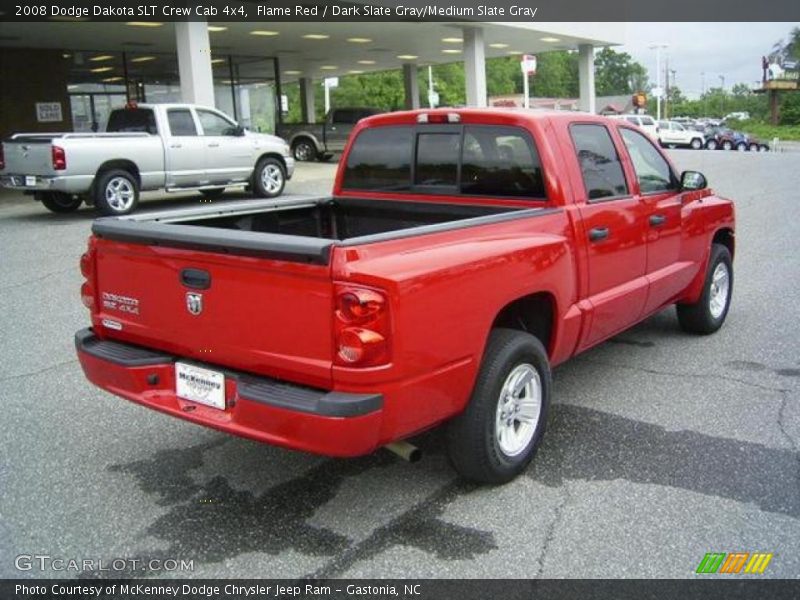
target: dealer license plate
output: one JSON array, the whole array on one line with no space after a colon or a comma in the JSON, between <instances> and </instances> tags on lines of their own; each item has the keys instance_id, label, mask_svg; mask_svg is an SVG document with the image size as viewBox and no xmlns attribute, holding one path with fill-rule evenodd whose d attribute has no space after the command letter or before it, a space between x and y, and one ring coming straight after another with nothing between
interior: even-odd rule
<instances>
[{"instance_id":1,"label":"dealer license plate","mask_svg":"<svg viewBox=\"0 0 800 600\"><path fill-rule=\"evenodd\" d=\"M25 186L31 187L36 185L36 177L34 176L25 176Z\"/></svg>"},{"instance_id":2,"label":"dealer license plate","mask_svg":"<svg viewBox=\"0 0 800 600\"><path fill-rule=\"evenodd\" d=\"M225 409L225 379L223 373L184 363L178 362L175 364L176 392L177 396L183 399L223 410Z\"/></svg>"}]
</instances>

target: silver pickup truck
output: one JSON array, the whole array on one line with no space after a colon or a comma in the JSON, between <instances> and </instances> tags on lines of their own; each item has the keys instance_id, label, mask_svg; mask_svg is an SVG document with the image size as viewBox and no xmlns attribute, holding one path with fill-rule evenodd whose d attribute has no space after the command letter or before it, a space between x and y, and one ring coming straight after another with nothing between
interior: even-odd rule
<instances>
[{"instance_id":1,"label":"silver pickup truck","mask_svg":"<svg viewBox=\"0 0 800 600\"><path fill-rule=\"evenodd\" d=\"M294 160L285 141L275 136L249 132L215 109L186 104L129 104L126 108L114 110L110 115L106 133L81 133L15 134L2 143L0 154L0 184L32 195L51 211L60 213L74 211L85 201L107 215L125 215L136 209L140 191L163 189L169 192L197 190L209 199L219 197L227 187L248 187L258 196L270 198L280 195L294 170Z\"/></svg>"},{"instance_id":2,"label":"silver pickup truck","mask_svg":"<svg viewBox=\"0 0 800 600\"><path fill-rule=\"evenodd\" d=\"M320 123L300 123L278 124L277 129L278 135L287 140L291 148L293 156L297 161L327 160L336 152L343 151L349 135L357 122L363 118L384 112L378 109L358 107L356 108L339 108L329 111L324 121Z\"/></svg>"}]
</instances>

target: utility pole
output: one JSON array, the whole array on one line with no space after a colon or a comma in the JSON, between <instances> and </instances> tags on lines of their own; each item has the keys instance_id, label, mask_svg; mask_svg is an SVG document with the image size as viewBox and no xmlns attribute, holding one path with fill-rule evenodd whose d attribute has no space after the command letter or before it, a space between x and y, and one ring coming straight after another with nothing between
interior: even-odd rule
<instances>
[{"instance_id":1,"label":"utility pole","mask_svg":"<svg viewBox=\"0 0 800 600\"><path fill-rule=\"evenodd\" d=\"M657 120L661 120L661 99L663 92L660 85L661 81L660 60L660 49L668 48L668 44L653 44L648 47L656 50L656 74L657 82L656 80L657 116Z\"/></svg>"},{"instance_id":2,"label":"utility pole","mask_svg":"<svg viewBox=\"0 0 800 600\"><path fill-rule=\"evenodd\" d=\"M668 57L666 57L665 62L665 104L664 108L665 114L665 118L669 120L669 112L670 90L670 74Z\"/></svg>"},{"instance_id":3,"label":"utility pole","mask_svg":"<svg viewBox=\"0 0 800 600\"><path fill-rule=\"evenodd\" d=\"M721 82L721 88L720 111L720 118L724 118L724 109L725 87L725 79L724 75L718 75Z\"/></svg>"},{"instance_id":4,"label":"utility pole","mask_svg":"<svg viewBox=\"0 0 800 600\"><path fill-rule=\"evenodd\" d=\"M707 118L706 94L705 72L701 72L701 96L703 103L703 116Z\"/></svg>"}]
</instances>

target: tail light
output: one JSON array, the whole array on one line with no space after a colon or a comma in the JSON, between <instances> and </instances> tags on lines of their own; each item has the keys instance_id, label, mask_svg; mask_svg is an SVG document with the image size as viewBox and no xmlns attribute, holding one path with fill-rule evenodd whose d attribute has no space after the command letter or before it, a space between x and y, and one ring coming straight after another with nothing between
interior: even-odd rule
<instances>
[{"instance_id":1,"label":"tail light","mask_svg":"<svg viewBox=\"0 0 800 600\"><path fill-rule=\"evenodd\" d=\"M67 167L66 159L66 155L64 149L58 146L52 146L51 152L52 156L52 165L54 170L65 170Z\"/></svg>"},{"instance_id":2,"label":"tail light","mask_svg":"<svg viewBox=\"0 0 800 600\"><path fill-rule=\"evenodd\" d=\"M80 267L81 273L86 280L81 287L81 298L82 302L88 309L93 310L95 307L96 286L95 265L95 244L96 242L94 237L90 237L88 243L87 251L80 257Z\"/></svg>"},{"instance_id":3,"label":"tail light","mask_svg":"<svg viewBox=\"0 0 800 600\"><path fill-rule=\"evenodd\" d=\"M336 307L334 317L335 363L342 366L357 367L373 366L387 363L390 359L390 324L388 303L384 294L375 290L351 286L338 286L336 292Z\"/></svg>"},{"instance_id":4,"label":"tail light","mask_svg":"<svg viewBox=\"0 0 800 600\"><path fill-rule=\"evenodd\" d=\"M0 170L1 170L5 169L4 152L4 151L2 143L0 143Z\"/></svg>"}]
</instances>

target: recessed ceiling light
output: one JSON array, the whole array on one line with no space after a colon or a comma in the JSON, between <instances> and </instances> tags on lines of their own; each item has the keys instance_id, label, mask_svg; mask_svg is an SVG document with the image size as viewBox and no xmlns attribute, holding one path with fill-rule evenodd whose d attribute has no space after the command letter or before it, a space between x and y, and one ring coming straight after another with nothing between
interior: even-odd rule
<instances>
[{"instance_id":1,"label":"recessed ceiling light","mask_svg":"<svg viewBox=\"0 0 800 600\"><path fill-rule=\"evenodd\" d=\"M250 35L263 36L275 36L279 35L279 31L263 30L254 30L250 32Z\"/></svg>"},{"instance_id":2,"label":"recessed ceiling light","mask_svg":"<svg viewBox=\"0 0 800 600\"><path fill-rule=\"evenodd\" d=\"M134 27L160 27L165 24L162 22L151 22L147 21L143 22L139 21L133 21L131 22L126 22L126 25Z\"/></svg>"},{"instance_id":3,"label":"recessed ceiling light","mask_svg":"<svg viewBox=\"0 0 800 600\"><path fill-rule=\"evenodd\" d=\"M284 71L285 76L286 75L301 75L302 73L302 71L296 70L288 70Z\"/></svg>"},{"instance_id":4,"label":"recessed ceiling light","mask_svg":"<svg viewBox=\"0 0 800 600\"><path fill-rule=\"evenodd\" d=\"M351 74L362 74L365 72L362 70L349 70L348 73Z\"/></svg>"},{"instance_id":5,"label":"recessed ceiling light","mask_svg":"<svg viewBox=\"0 0 800 600\"><path fill-rule=\"evenodd\" d=\"M320 67L321 70L325 70L330 71L339 69L338 68L338 66L328 65L324 65Z\"/></svg>"},{"instance_id":6,"label":"recessed ceiling light","mask_svg":"<svg viewBox=\"0 0 800 600\"><path fill-rule=\"evenodd\" d=\"M72 57L72 54L68 53L63 53L62 56L62 58L67 59Z\"/></svg>"},{"instance_id":7,"label":"recessed ceiling light","mask_svg":"<svg viewBox=\"0 0 800 600\"><path fill-rule=\"evenodd\" d=\"M228 29L228 27L224 26L212 26L210 24L207 28L209 32L219 32L224 31Z\"/></svg>"},{"instance_id":8,"label":"recessed ceiling light","mask_svg":"<svg viewBox=\"0 0 800 600\"><path fill-rule=\"evenodd\" d=\"M352 43L356 43L360 44L369 43L373 41L371 38L361 37L350 37L352 38L347 38L347 41Z\"/></svg>"},{"instance_id":9,"label":"recessed ceiling light","mask_svg":"<svg viewBox=\"0 0 800 600\"><path fill-rule=\"evenodd\" d=\"M418 56L417 55L405 54L400 54L402 55L397 55L396 58L403 60L414 60L418 58Z\"/></svg>"},{"instance_id":10,"label":"recessed ceiling light","mask_svg":"<svg viewBox=\"0 0 800 600\"><path fill-rule=\"evenodd\" d=\"M442 53L449 54L458 54L462 53L462 50L458 49L444 49L443 48Z\"/></svg>"},{"instance_id":11,"label":"recessed ceiling light","mask_svg":"<svg viewBox=\"0 0 800 600\"><path fill-rule=\"evenodd\" d=\"M329 39L330 37L329 35L325 34L315 34L311 33L313 34L306 34L302 36L304 39L319 40Z\"/></svg>"},{"instance_id":12,"label":"recessed ceiling light","mask_svg":"<svg viewBox=\"0 0 800 600\"><path fill-rule=\"evenodd\" d=\"M463 43L463 38L457 37L446 37L441 39L442 42L449 43Z\"/></svg>"},{"instance_id":13,"label":"recessed ceiling light","mask_svg":"<svg viewBox=\"0 0 800 600\"><path fill-rule=\"evenodd\" d=\"M377 61L373 60L358 60L357 63L363 65L375 65Z\"/></svg>"},{"instance_id":14,"label":"recessed ceiling light","mask_svg":"<svg viewBox=\"0 0 800 600\"><path fill-rule=\"evenodd\" d=\"M89 70L93 73L99 73L111 71L113 70L113 67L108 66L104 67L100 67Z\"/></svg>"},{"instance_id":15,"label":"recessed ceiling light","mask_svg":"<svg viewBox=\"0 0 800 600\"><path fill-rule=\"evenodd\" d=\"M222 58L216 58L218 59L213 59L211 60L211 64L218 64L225 63L226 61L226 59Z\"/></svg>"},{"instance_id":16,"label":"recessed ceiling light","mask_svg":"<svg viewBox=\"0 0 800 600\"><path fill-rule=\"evenodd\" d=\"M524 53L521 51L515 50L511 50L506 53L509 55L520 55Z\"/></svg>"},{"instance_id":17,"label":"recessed ceiling light","mask_svg":"<svg viewBox=\"0 0 800 600\"><path fill-rule=\"evenodd\" d=\"M92 57L89 60L92 62L100 62L110 60L114 58L112 55L100 55Z\"/></svg>"},{"instance_id":18,"label":"recessed ceiling light","mask_svg":"<svg viewBox=\"0 0 800 600\"><path fill-rule=\"evenodd\" d=\"M148 62L153 60L157 60L155 56L142 56L140 57L136 57L131 59L131 62L136 63Z\"/></svg>"},{"instance_id":19,"label":"recessed ceiling light","mask_svg":"<svg viewBox=\"0 0 800 600\"><path fill-rule=\"evenodd\" d=\"M119 76L114 77L106 78L102 79L103 82L110 83L123 80L123 77Z\"/></svg>"},{"instance_id":20,"label":"recessed ceiling light","mask_svg":"<svg viewBox=\"0 0 800 600\"><path fill-rule=\"evenodd\" d=\"M561 41L561 39L560 38L552 37L542 37L544 38L540 38L540 40L545 42L552 43L556 43Z\"/></svg>"},{"instance_id":21,"label":"recessed ceiling light","mask_svg":"<svg viewBox=\"0 0 800 600\"><path fill-rule=\"evenodd\" d=\"M509 47L509 44L503 43L493 43L489 44L489 47L497 49L504 49Z\"/></svg>"}]
</instances>

